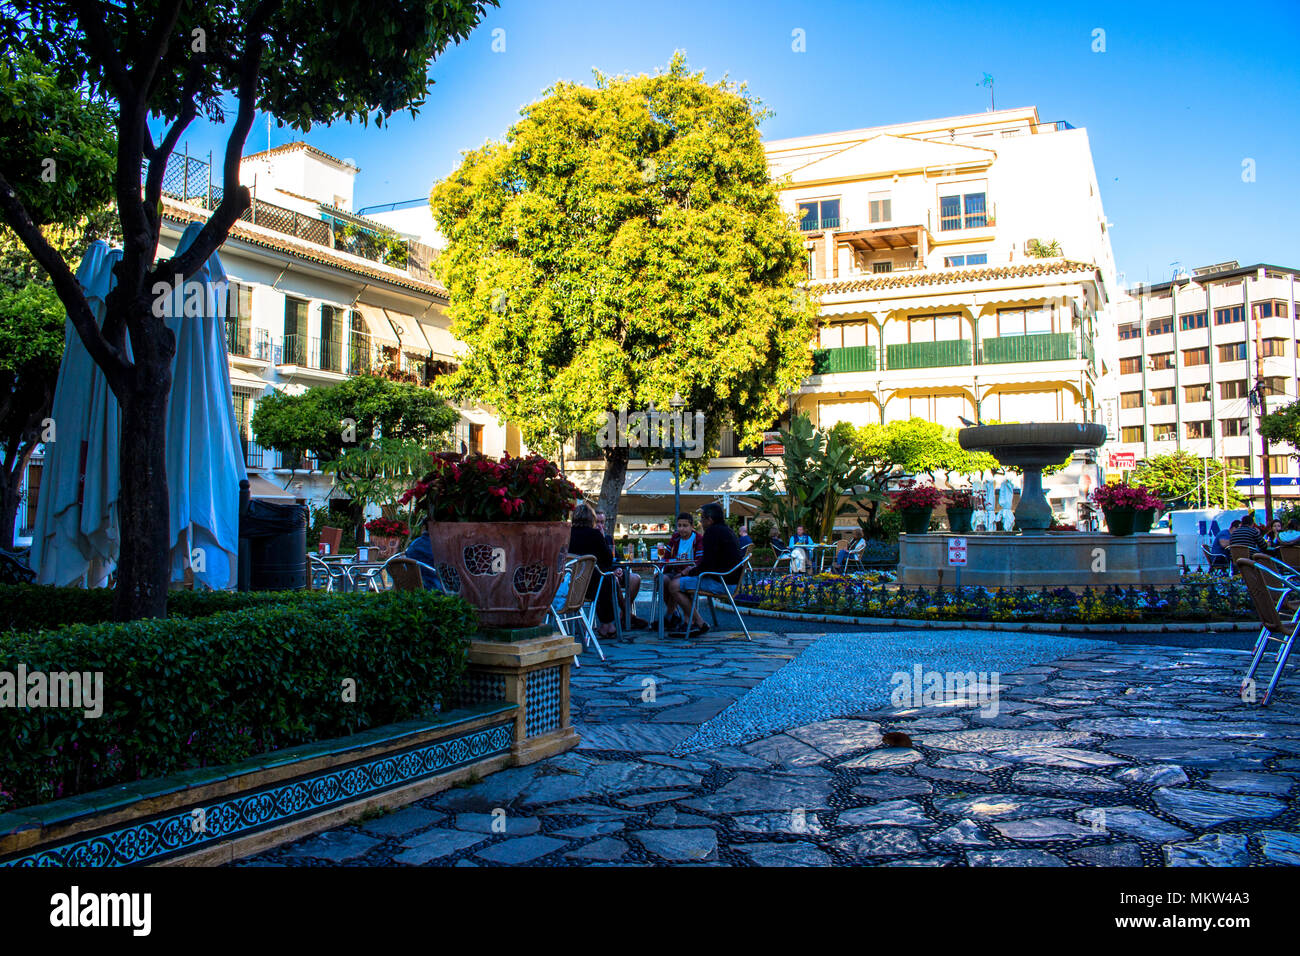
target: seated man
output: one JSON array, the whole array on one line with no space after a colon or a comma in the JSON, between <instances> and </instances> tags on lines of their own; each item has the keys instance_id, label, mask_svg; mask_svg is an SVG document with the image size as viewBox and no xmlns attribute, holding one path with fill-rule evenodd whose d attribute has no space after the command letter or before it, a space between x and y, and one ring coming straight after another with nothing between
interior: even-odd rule
<instances>
[{"instance_id":1,"label":"seated man","mask_svg":"<svg viewBox=\"0 0 1300 956\"><path fill-rule=\"evenodd\" d=\"M736 567L744 559L736 537L726 524L721 506L712 501L701 509L703 532L703 554L700 560L682 576L668 579L666 583L666 604L678 608L685 614L690 612L695 591L726 597L726 588L733 588L739 583L742 571ZM697 609L693 620L687 622L686 630L676 632L687 637L696 637L708 632L708 626L702 621ZM724 585L713 577L701 579L700 574L715 572L726 573L734 570Z\"/></svg>"},{"instance_id":2,"label":"seated man","mask_svg":"<svg viewBox=\"0 0 1300 956\"><path fill-rule=\"evenodd\" d=\"M788 544L790 555L790 568L792 572L801 573L807 569L809 558L809 552L806 548L811 547L814 543L803 525L798 525L795 534L790 537Z\"/></svg>"},{"instance_id":3,"label":"seated man","mask_svg":"<svg viewBox=\"0 0 1300 956\"><path fill-rule=\"evenodd\" d=\"M404 553L405 556L419 562L423 565L420 570L422 580L426 590L440 590L440 584L436 573L432 568L434 564L434 557L427 529L412 541Z\"/></svg>"},{"instance_id":4,"label":"seated man","mask_svg":"<svg viewBox=\"0 0 1300 956\"><path fill-rule=\"evenodd\" d=\"M842 573L847 565L850 556L860 557L865 548L866 543L861 528L856 528L847 547L837 552L835 558L835 570Z\"/></svg>"}]
</instances>

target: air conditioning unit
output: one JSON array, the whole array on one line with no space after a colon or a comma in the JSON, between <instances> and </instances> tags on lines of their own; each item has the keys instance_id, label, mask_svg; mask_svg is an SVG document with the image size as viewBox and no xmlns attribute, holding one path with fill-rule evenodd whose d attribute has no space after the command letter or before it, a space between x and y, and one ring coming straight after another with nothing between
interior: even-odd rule
<instances>
[{"instance_id":1,"label":"air conditioning unit","mask_svg":"<svg viewBox=\"0 0 1300 956\"><path fill-rule=\"evenodd\" d=\"M1155 436L1155 441L1176 441L1176 434L1164 433Z\"/></svg>"}]
</instances>

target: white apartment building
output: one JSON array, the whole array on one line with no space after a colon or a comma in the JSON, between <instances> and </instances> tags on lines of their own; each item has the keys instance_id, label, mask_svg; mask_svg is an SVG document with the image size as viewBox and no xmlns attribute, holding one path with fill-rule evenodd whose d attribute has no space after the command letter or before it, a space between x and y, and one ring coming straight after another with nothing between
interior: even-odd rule
<instances>
[{"instance_id":1,"label":"white apartment building","mask_svg":"<svg viewBox=\"0 0 1300 956\"><path fill-rule=\"evenodd\" d=\"M800 390L795 406L824 428L843 420L857 425L920 418L957 428L962 417L974 421L1096 421L1101 367L1095 343L1120 288L1086 131L1064 122L1043 122L1031 107L768 142L769 167L781 183L781 200L805 236L809 292L819 298L822 318L812 375ZM1056 511L1071 514L1085 469L1097 473L1082 455L1071 468L1047 479L1048 494Z\"/></svg>"},{"instance_id":2,"label":"white apartment building","mask_svg":"<svg viewBox=\"0 0 1300 956\"><path fill-rule=\"evenodd\" d=\"M1230 262L1198 269L1167 282L1136 286L1117 311L1116 358L1106 418L1115 422L1106 451L1122 465L1182 449L1200 458L1221 459L1245 477L1239 490L1254 497L1262 494L1263 450L1258 430L1259 410L1251 405L1250 392L1260 383L1268 412L1297 400L1300 377L1300 327L1296 323L1298 269L1261 264L1243 266ZM1289 447L1270 448L1269 465L1273 495L1296 495L1297 469Z\"/></svg>"},{"instance_id":3,"label":"white apartment building","mask_svg":"<svg viewBox=\"0 0 1300 956\"><path fill-rule=\"evenodd\" d=\"M242 427L245 458L255 495L293 498L313 506L325 505L334 483L314 459L299 456L293 460L260 445L250 426L257 403L274 389L299 394L313 386L337 384L353 374L370 373L424 385L455 367L464 348L449 332L447 292L428 269L436 250L379 222L351 213L356 166L299 141L244 157L240 181L254 191L253 207L233 226L219 253L231 280L228 297L227 350L236 416ZM206 220L220 198L219 171L214 185L209 161L174 155L166 174L159 258L172 255L188 223ZM490 408L463 406L455 438L470 450L494 455L523 453L518 430L501 422ZM27 537L39 495L41 464L39 452L28 469L26 500L17 520L19 536Z\"/></svg>"}]
</instances>

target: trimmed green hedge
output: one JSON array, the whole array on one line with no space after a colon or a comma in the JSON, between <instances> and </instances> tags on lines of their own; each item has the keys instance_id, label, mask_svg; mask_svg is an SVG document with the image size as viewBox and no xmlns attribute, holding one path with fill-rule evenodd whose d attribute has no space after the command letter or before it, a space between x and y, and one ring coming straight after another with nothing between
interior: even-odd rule
<instances>
[{"instance_id":1,"label":"trimmed green hedge","mask_svg":"<svg viewBox=\"0 0 1300 956\"><path fill-rule=\"evenodd\" d=\"M459 684L466 667L469 640L477 626L472 608L460 599L434 593L324 594L265 592L254 601L265 606L223 611L207 616L68 626L59 630L0 633L0 673L16 674L20 663L30 672L103 672L103 716L88 719L82 709L0 708L0 811L190 769L239 761L264 752L347 735L372 727L432 714ZM249 595L208 596L195 604L208 609ZM355 702L344 701L345 680L355 680Z\"/></svg>"},{"instance_id":2,"label":"trimmed green hedge","mask_svg":"<svg viewBox=\"0 0 1300 956\"><path fill-rule=\"evenodd\" d=\"M0 585L0 630L32 631L62 628L70 625L100 623L111 619L114 591L110 589L90 589L19 584L15 585ZM224 612L289 603L299 607L305 602L334 599L340 595L318 591L261 591L257 592L178 590L168 594L168 616L176 618L196 618Z\"/></svg>"}]
</instances>

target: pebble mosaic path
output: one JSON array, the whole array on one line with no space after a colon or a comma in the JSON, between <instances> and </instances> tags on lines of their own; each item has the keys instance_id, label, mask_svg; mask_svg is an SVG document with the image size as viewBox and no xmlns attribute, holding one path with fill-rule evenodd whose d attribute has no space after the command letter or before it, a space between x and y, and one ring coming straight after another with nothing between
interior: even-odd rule
<instances>
[{"instance_id":1,"label":"pebble mosaic path","mask_svg":"<svg viewBox=\"0 0 1300 956\"><path fill-rule=\"evenodd\" d=\"M580 748L528 767L510 769L379 817L343 826L233 864L237 866L757 865L1078 866L1191 866L1300 865L1300 677L1291 665L1270 708L1242 703L1236 695L1249 656L1242 650L1131 644L1097 645L1003 675L997 714L971 700L907 709L874 709L799 726L747 743L676 754L706 724L817 642L819 634L764 632L747 643L739 633L708 634L697 643L643 637L605 645L606 663L587 653L572 679L573 720L583 739ZM914 747L881 748L882 729L907 732ZM866 645L883 637L877 632L853 636Z\"/></svg>"}]
</instances>

